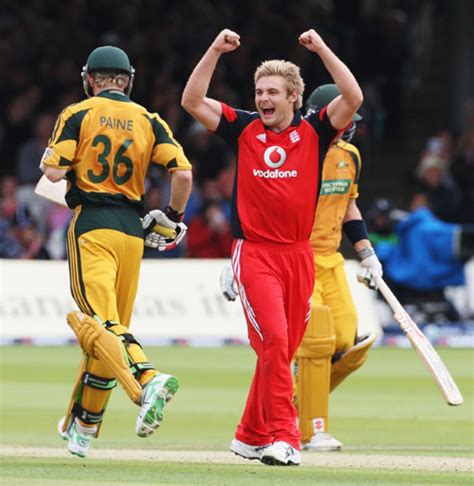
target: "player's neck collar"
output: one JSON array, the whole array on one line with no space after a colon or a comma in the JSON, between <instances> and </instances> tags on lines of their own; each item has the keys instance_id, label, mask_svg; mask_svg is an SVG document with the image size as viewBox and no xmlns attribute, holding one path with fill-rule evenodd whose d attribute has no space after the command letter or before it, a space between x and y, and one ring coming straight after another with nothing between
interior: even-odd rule
<instances>
[{"instance_id":1,"label":"player's neck collar","mask_svg":"<svg viewBox=\"0 0 474 486\"><path fill-rule=\"evenodd\" d=\"M290 125L291 126L299 126L301 123L302 119L302 115L299 109L294 114L292 121Z\"/></svg>"},{"instance_id":2,"label":"player's neck collar","mask_svg":"<svg viewBox=\"0 0 474 486\"><path fill-rule=\"evenodd\" d=\"M302 115L300 111L299 110L294 113L291 123L285 129L278 132L264 125L262 120L261 120L266 130L269 130L274 132L275 133L279 134L284 132L293 126L298 126L301 124L302 120Z\"/></svg>"},{"instance_id":3,"label":"player's neck collar","mask_svg":"<svg viewBox=\"0 0 474 486\"><path fill-rule=\"evenodd\" d=\"M115 89L111 88L113 89L107 89L102 91L95 96L99 97L103 97L114 100L127 102L131 99L122 91Z\"/></svg>"}]
</instances>

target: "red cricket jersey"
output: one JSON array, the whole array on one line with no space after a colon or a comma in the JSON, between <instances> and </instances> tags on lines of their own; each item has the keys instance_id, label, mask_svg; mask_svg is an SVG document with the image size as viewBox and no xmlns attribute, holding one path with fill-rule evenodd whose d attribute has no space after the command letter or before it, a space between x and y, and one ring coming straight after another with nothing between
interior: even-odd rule
<instances>
[{"instance_id":1,"label":"red cricket jersey","mask_svg":"<svg viewBox=\"0 0 474 486\"><path fill-rule=\"evenodd\" d=\"M289 244L308 240L311 234L319 191L323 160L330 145L339 131L332 127L325 109L302 116L300 112L296 113L290 126L283 132L277 133L265 127L257 113L234 109L222 102L222 117L215 133L230 145L236 153L237 166L232 199L231 218L233 237L257 242L272 242Z\"/></svg>"}]
</instances>

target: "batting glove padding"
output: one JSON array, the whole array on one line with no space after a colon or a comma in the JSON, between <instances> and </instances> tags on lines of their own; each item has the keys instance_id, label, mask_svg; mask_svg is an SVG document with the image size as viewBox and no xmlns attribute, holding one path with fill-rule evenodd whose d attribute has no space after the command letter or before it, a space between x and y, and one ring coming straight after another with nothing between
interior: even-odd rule
<instances>
[{"instance_id":1,"label":"batting glove padding","mask_svg":"<svg viewBox=\"0 0 474 486\"><path fill-rule=\"evenodd\" d=\"M234 301L239 293L237 288L233 270L232 265L229 263L224 266L221 272L220 277L220 285L222 293L226 299L226 300L230 301Z\"/></svg>"},{"instance_id":2,"label":"batting glove padding","mask_svg":"<svg viewBox=\"0 0 474 486\"><path fill-rule=\"evenodd\" d=\"M359 256L365 255L361 260L360 264L362 268L361 269L357 276L357 280L362 283L366 285L369 289L377 289L375 278L382 277L383 273L382 265L372 248L368 249L368 248L359 252Z\"/></svg>"},{"instance_id":3,"label":"batting glove padding","mask_svg":"<svg viewBox=\"0 0 474 486\"><path fill-rule=\"evenodd\" d=\"M145 246L158 249L158 251L167 251L175 248L183 239L188 229L184 223L172 221L163 211L156 209L147 213L142 220L142 224L144 231L144 242Z\"/></svg>"}]
</instances>

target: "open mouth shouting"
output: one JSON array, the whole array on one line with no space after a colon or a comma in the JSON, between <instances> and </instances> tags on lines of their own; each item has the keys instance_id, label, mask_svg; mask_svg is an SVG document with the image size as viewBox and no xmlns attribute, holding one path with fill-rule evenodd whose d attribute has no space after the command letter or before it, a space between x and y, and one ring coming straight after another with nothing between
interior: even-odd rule
<instances>
[{"instance_id":1,"label":"open mouth shouting","mask_svg":"<svg viewBox=\"0 0 474 486\"><path fill-rule=\"evenodd\" d=\"M264 118L270 118L274 115L275 111L275 109L274 108L266 107L264 108L262 108L261 111Z\"/></svg>"}]
</instances>

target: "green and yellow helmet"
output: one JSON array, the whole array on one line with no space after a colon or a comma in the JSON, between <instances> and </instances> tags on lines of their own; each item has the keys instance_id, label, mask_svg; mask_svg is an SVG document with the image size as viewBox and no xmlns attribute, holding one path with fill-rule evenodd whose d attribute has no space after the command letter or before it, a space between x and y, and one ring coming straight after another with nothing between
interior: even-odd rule
<instances>
[{"instance_id":1,"label":"green and yellow helmet","mask_svg":"<svg viewBox=\"0 0 474 486\"><path fill-rule=\"evenodd\" d=\"M313 91L307 100L306 106L307 110L312 109L321 109L330 103L334 99L341 94L339 88L334 84L326 84L320 86ZM357 122L362 120L362 116L356 112L353 117L353 121Z\"/></svg>"},{"instance_id":2,"label":"green and yellow helmet","mask_svg":"<svg viewBox=\"0 0 474 486\"><path fill-rule=\"evenodd\" d=\"M126 53L120 48L113 46L102 46L93 50L88 57L87 61L82 70L82 77L84 90L87 96L89 97L93 95L92 90L87 75L94 72L99 72L124 73L130 76L130 80L125 90L126 95L130 95L132 89L135 71Z\"/></svg>"},{"instance_id":3,"label":"green and yellow helmet","mask_svg":"<svg viewBox=\"0 0 474 486\"><path fill-rule=\"evenodd\" d=\"M327 105L334 99L341 94L339 88L334 84L326 84L320 86L314 90L308 98L306 104L307 111L312 110L318 110L323 108ZM344 131L341 137L345 142L350 142L355 132L356 127L356 123L362 120L362 116L356 112L352 119L352 125Z\"/></svg>"}]
</instances>

